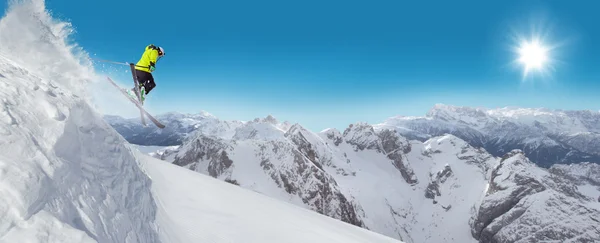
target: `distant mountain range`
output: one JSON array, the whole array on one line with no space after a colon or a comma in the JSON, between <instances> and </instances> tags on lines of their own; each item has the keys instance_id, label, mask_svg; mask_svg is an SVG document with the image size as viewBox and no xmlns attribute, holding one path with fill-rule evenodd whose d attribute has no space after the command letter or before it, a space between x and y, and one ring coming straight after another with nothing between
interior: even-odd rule
<instances>
[{"instance_id":1,"label":"distant mountain range","mask_svg":"<svg viewBox=\"0 0 600 243\"><path fill-rule=\"evenodd\" d=\"M181 145L184 139L189 135L198 130L208 134L219 133L218 128L214 128L213 122L217 121L215 117L205 111L198 114L184 114L173 112L155 116L166 126L163 130L153 126L143 127L139 118L132 118L126 119L119 116L107 115L103 118L130 143L140 145L170 146L177 145ZM230 122L231 125L241 124L241 122Z\"/></svg>"},{"instance_id":2,"label":"distant mountain range","mask_svg":"<svg viewBox=\"0 0 600 243\"><path fill-rule=\"evenodd\" d=\"M396 128L405 137L422 141L432 137L447 134L452 134L466 141L473 146L484 148L494 156L500 156L514 149L523 150L532 161L541 166L547 168L556 163L600 162L600 111L567 111L543 109L510 108L490 109L451 106L447 105L437 105L429 111L425 117L404 117L400 116L391 118L382 123L374 126Z\"/></svg>"},{"instance_id":3,"label":"distant mountain range","mask_svg":"<svg viewBox=\"0 0 600 243\"><path fill-rule=\"evenodd\" d=\"M530 160L542 167L547 168L554 164L585 162L600 163L600 111L569 111L542 109L520 108L512 108L490 109L452 106L439 104L435 106L423 117L411 117L399 116L390 118L379 124L371 124L376 128L392 128L404 137L423 142L430 138L447 134L451 134L464 140L474 147L481 147L494 156L501 156L514 149L519 149L525 152ZM219 119L206 112L202 112L198 114L190 114L168 113L157 117L168 125L162 130L152 127L142 127L138 119L125 119L114 116L107 116L106 120L131 143L142 145L152 145L169 146L182 144L189 134L199 130L206 134L218 134L224 132L219 130L230 130L243 124L239 121L226 122L228 128L215 128L214 123ZM282 126L291 126L286 121ZM270 116L264 119L276 119Z\"/></svg>"}]
</instances>

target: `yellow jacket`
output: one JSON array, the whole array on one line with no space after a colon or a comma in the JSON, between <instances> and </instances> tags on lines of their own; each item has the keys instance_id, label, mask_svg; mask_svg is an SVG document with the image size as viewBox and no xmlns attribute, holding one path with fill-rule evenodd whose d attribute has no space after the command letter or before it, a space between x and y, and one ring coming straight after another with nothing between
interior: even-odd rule
<instances>
[{"instance_id":1,"label":"yellow jacket","mask_svg":"<svg viewBox=\"0 0 600 243\"><path fill-rule=\"evenodd\" d=\"M158 47L155 46L151 44L145 48L145 50L140 59L137 63L135 69L151 73L153 71L149 68L152 66L155 66L159 55Z\"/></svg>"}]
</instances>

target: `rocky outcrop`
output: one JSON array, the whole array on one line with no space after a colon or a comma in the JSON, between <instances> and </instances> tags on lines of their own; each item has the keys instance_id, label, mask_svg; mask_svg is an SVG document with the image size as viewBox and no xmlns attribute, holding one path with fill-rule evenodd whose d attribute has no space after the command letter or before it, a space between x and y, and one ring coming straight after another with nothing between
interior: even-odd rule
<instances>
[{"instance_id":1,"label":"rocky outcrop","mask_svg":"<svg viewBox=\"0 0 600 243\"><path fill-rule=\"evenodd\" d=\"M563 242L567 241L582 242L591 242L596 239L600 239L600 228L592 215L600 215L598 210L588 205L589 201L577 193L569 180L554 177L545 170L535 166L525 155L521 150L514 150L505 155L492 172L488 191L471 224L473 237L482 242L531 242L554 241Z\"/></svg>"},{"instance_id":2,"label":"rocky outcrop","mask_svg":"<svg viewBox=\"0 0 600 243\"><path fill-rule=\"evenodd\" d=\"M257 154L262 169L274 182L288 194L297 196L301 200L304 205L317 212L343 221L358 226L365 226L358 211L360 211L359 206L347 199L341 191L334 178L324 171L316 161L316 152L312 150L306 141L302 140L303 136L297 135L294 140L298 143L273 142L269 142L260 146L260 150Z\"/></svg>"},{"instance_id":3,"label":"rocky outcrop","mask_svg":"<svg viewBox=\"0 0 600 243\"><path fill-rule=\"evenodd\" d=\"M406 154L410 152L411 148L410 144L407 139L402 137L398 136L396 131L386 129L381 131L377 134L380 140L381 141L377 144L381 144L381 150L388 158L392 160L394 165L400 172L404 180L409 184L416 184L418 180L414 172L408 163L408 159L406 158Z\"/></svg>"},{"instance_id":4,"label":"rocky outcrop","mask_svg":"<svg viewBox=\"0 0 600 243\"><path fill-rule=\"evenodd\" d=\"M347 198L341 191L335 179L324 170L322 158L328 158L324 155L320 155L316 148L319 144L314 141L317 137L298 125L290 126L285 134L281 129L274 127L276 120L270 116L262 121L257 120L240 127L233 133L232 139L227 139L197 134L195 139L189 140L178 150L173 163L229 182L243 187L247 187L260 192L270 187L269 183L252 181L242 177L238 177L233 173L248 173L248 171L240 171L236 172L235 164L244 164L243 170L257 166L275 186L297 200L292 200L312 210L360 227L365 227L360 212L360 205ZM237 154L245 154L245 156L234 156Z\"/></svg>"},{"instance_id":5,"label":"rocky outcrop","mask_svg":"<svg viewBox=\"0 0 600 243\"><path fill-rule=\"evenodd\" d=\"M446 165L443 170L438 172L434 175L430 175L431 179L431 180L426 189L425 193L425 197L431 199L435 199L436 196L441 196L440 187L439 185L445 182L453 173L451 167L448 165ZM434 203L437 203L437 201L433 200Z\"/></svg>"},{"instance_id":6,"label":"rocky outcrop","mask_svg":"<svg viewBox=\"0 0 600 243\"><path fill-rule=\"evenodd\" d=\"M343 142L343 138L341 133L336 129L327 129L327 130L323 132L325 133L327 138L333 141L334 146L338 146Z\"/></svg>"},{"instance_id":7,"label":"rocky outcrop","mask_svg":"<svg viewBox=\"0 0 600 243\"><path fill-rule=\"evenodd\" d=\"M558 175L565 177L576 184L581 185L586 183L595 186L600 187L600 164L593 163L587 162L572 164L557 164L551 167L549 170L550 173Z\"/></svg>"},{"instance_id":8,"label":"rocky outcrop","mask_svg":"<svg viewBox=\"0 0 600 243\"><path fill-rule=\"evenodd\" d=\"M359 123L355 124L351 124L346 130L345 128L343 135L345 142L354 146L356 151L368 149L372 149L381 151L381 147L380 140L376 133L371 125L364 123Z\"/></svg>"},{"instance_id":9,"label":"rocky outcrop","mask_svg":"<svg viewBox=\"0 0 600 243\"><path fill-rule=\"evenodd\" d=\"M198 167L199 163L207 163L207 171L210 176L214 177L218 177L225 173L225 171L233 165L233 161L228 157L227 150L232 148L222 140L214 137L198 136L197 138L190 142L182 149L182 153L176 155L172 163L183 167L187 167L191 170L197 171L201 169Z\"/></svg>"},{"instance_id":10,"label":"rocky outcrop","mask_svg":"<svg viewBox=\"0 0 600 243\"><path fill-rule=\"evenodd\" d=\"M296 146L297 150L311 162L321 170L323 170L323 167L321 163L320 158L314 148L317 145L313 145L305 136L308 132L298 125L294 125L285 133L285 137L289 139ZM304 130L304 134L303 133Z\"/></svg>"}]
</instances>

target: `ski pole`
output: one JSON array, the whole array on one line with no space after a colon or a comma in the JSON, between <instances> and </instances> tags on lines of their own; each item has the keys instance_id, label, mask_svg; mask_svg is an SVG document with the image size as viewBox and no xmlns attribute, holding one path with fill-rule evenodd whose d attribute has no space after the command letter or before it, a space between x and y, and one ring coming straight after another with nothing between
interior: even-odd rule
<instances>
[{"instance_id":1,"label":"ski pole","mask_svg":"<svg viewBox=\"0 0 600 243\"><path fill-rule=\"evenodd\" d=\"M107 60L95 58L91 58L98 61L110 63L115 64L125 65L128 66L134 63L122 62L118 62ZM149 67L145 66L133 65L137 67L147 68Z\"/></svg>"}]
</instances>

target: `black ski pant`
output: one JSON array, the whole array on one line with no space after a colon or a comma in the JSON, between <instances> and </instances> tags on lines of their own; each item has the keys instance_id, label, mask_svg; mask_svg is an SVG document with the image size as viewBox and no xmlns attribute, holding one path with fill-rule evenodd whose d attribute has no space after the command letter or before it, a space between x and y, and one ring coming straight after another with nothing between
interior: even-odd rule
<instances>
[{"instance_id":1,"label":"black ski pant","mask_svg":"<svg viewBox=\"0 0 600 243\"><path fill-rule=\"evenodd\" d=\"M139 83L139 84L144 86L146 95L156 86L154 79L151 73L143 71L137 70L136 68L136 76Z\"/></svg>"}]
</instances>

